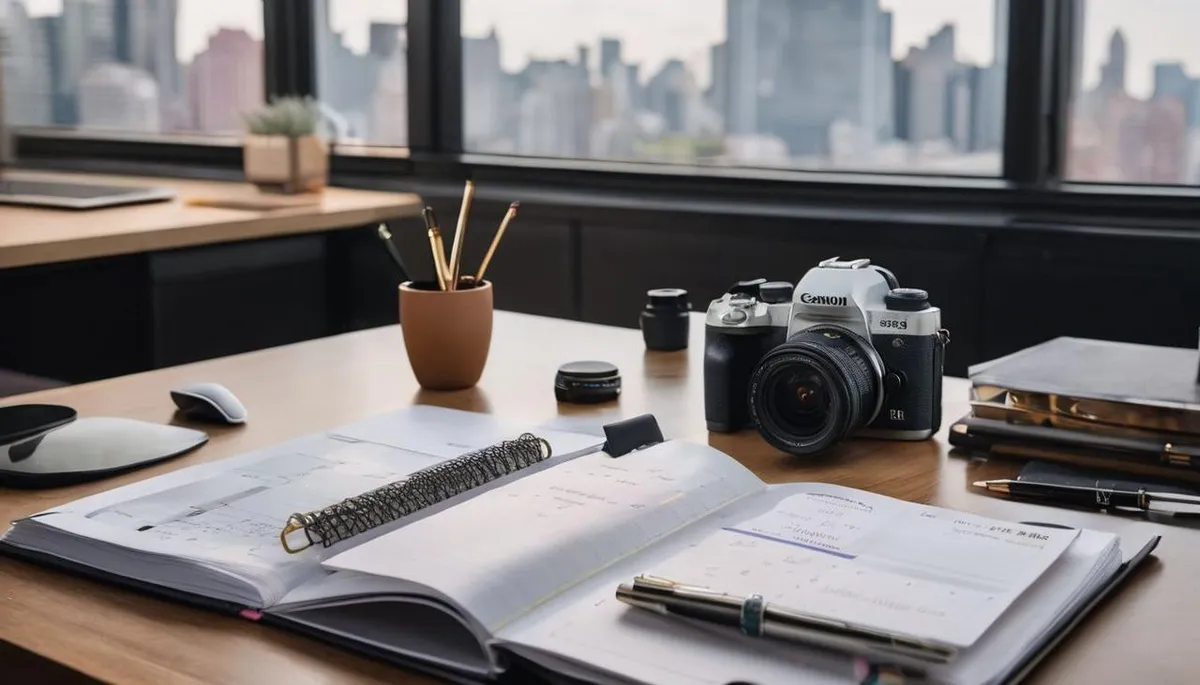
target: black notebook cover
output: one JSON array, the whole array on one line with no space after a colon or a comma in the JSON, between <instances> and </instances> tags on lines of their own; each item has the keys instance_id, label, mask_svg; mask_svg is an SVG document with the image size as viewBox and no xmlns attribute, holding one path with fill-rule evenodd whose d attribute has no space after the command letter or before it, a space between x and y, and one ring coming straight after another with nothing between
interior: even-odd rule
<instances>
[{"instance_id":1,"label":"black notebook cover","mask_svg":"<svg viewBox=\"0 0 1200 685\"><path fill-rule=\"evenodd\" d=\"M987 385L1035 393L1054 394L1148 406L1200 411L1200 386L1197 381L1200 353L1197 349L1153 346L1065 337L1060 337L1001 358L970 367L968 373L974 386Z\"/></svg>"}]
</instances>

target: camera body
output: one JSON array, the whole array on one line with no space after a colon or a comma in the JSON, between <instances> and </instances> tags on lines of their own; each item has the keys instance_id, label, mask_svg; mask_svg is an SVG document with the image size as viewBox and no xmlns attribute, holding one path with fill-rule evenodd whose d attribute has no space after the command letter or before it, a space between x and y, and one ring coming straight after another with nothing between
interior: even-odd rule
<instances>
[{"instance_id":1,"label":"camera body","mask_svg":"<svg viewBox=\"0 0 1200 685\"><path fill-rule=\"evenodd\" d=\"M756 281L741 282L710 305L707 316L704 374L706 417L709 431L730 432L754 425L773 446L793 454L815 454L852 435L905 440L924 440L940 430L944 349L949 336L941 326L941 310L931 305L926 291L900 287L893 273L864 259L844 260L834 257L809 270L783 302L783 286Z\"/></svg>"}]
</instances>

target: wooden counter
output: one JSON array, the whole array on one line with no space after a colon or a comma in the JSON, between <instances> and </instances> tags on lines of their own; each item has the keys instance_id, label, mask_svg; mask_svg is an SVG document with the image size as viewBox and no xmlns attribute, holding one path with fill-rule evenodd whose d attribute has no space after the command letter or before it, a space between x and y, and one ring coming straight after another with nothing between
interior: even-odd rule
<instances>
[{"instance_id":1,"label":"wooden counter","mask_svg":"<svg viewBox=\"0 0 1200 685\"><path fill-rule=\"evenodd\" d=\"M41 401L73 405L83 416L108 415L165 423L173 420L168 388L187 381L220 381L240 396L252 418L243 428L210 428L211 442L189 456L115 479L69 488L33 492L0 491L0 519L6 521L102 490L185 466L230 456L417 403L488 412L528 423L587 421L593 424L653 411L666 436L711 444L740 460L769 482L824 481L1014 520L1062 521L1137 537L1163 535L1154 560L1070 636L1030 679L1040 683L1182 683L1196 680L1190 637L1200 606L1195 574L1200 565L1200 531L1115 517L1020 504L978 494L968 484L977 478L1015 475L1015 464L973 462L948 453L944 429L937 439L918 442L854 441L821 458L792 459L768 447L754 432L720 436L706 432L703 405L703 328L697 316L689 350L677 353L647 353L639 331L498 312L489 364L477 388L453 393L424 392L417 385L406 360L400 328L393 326L10 399L5 403ZM0 558L0 639L20 651L105 682L120 684L212 683L221 685L414 683L426 681L396 668L273 628L168 602L14 560ZM556 404L552 387L556 366L576 359L606 359L618 365L623 377L623 394L615 403L588 407ZM967 382L948 378L944 406L947 424L967 410ZM13 682L45 682L39 670Z\"/></svg>"},{"instance_id":2,"label":"wooden counter","mask_svg":"<svg viewBox=\"0 0 1200 685\"><path fill-rule=\"evenodd\" d=\"M14 180L43 180L172 188L178 196L172 201L90 210L66 210L0 205L0 268L35 265L163 250L227 242L301 234L355 226L419 215L422 205L418 195L337 188L327 188L314 203L302 197L288 199L296 206L268 210L223 208L191 205L194 200L235 199L250 200L257 194L250 185L241 183L154 178L15 171L6 171L3 177Z\"/></svg>"}]
</instances>

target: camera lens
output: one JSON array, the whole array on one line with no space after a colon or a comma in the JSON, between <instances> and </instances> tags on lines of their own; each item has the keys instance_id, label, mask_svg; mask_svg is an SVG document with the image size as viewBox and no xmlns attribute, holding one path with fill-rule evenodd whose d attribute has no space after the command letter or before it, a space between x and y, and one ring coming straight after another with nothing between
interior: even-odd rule
<instances>
[{"instance_id":1,"label":"camera lens","mask_svg":"<svg viewBox=\"0 0 1200 685\"><path fill-rule=\"evenodd\" d=\"M826 450L872 420L878 412L882 396L882 364L873 348L860 336L839 326L816 326L801 331L765 355L750 378L749 403L753 419L763 437L776 448L791 454L808 455Z\"/></svg>"}]
</instances>

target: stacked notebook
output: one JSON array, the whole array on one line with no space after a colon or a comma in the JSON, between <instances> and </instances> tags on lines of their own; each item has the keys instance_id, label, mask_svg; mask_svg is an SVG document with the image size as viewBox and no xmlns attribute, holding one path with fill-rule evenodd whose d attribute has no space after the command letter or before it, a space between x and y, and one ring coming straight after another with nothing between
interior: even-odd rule
<instances>
[{"instance_id":1,"label":"stacked notebook","mask_svg":"<svg viewBox=\"0 0 1200 685\"><path fill-rule=\"evenodd\" d=\"M1200 482L1200 386L1195 379L1200 355L1195 349L1172 348L1073 338L1059 338L969 369L972 386L971 411L950 427L950 443L969 451L1027 459L1037 459L1090 468L1100 468L1179 481Z\"/></svg>"},{"instance_id":2,"label":"stacked notebook","mask_svg":"<svg viewBox=\"0 0 1200 685\"><path fill-rule=\"evenodd\" d=\"M643 573L739 595L755 594L826 620L904 635L943 646L953 656L943 663L901 662L939 682L975 684L1016 681L1154 548L1123 549L1118 537L1097 531L1003 521L901 501L825 483L767 485L731 457L704 445L669 440L614 458L594 436L510 424L482 415L419 406L220 462L195 466L74 502L14 523L0 542L6 552L287 628L461 682L490 681L519 665L556 677L604 683L850 683L850 657L657 614L616 601L616 587Z\"/></svg>"}]
</instances>

